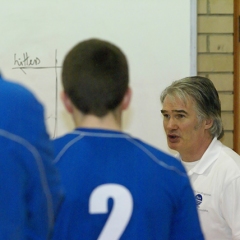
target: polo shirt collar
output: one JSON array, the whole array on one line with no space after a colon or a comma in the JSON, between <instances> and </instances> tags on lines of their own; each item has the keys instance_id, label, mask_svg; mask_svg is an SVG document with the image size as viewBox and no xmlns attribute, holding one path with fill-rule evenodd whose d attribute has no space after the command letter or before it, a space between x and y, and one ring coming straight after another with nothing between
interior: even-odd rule
<instances>
[{"instance_id":1,"label":"polo shirt collar","mask_svg":"<svg viewBox=\"0 0 240 240\"><path fill-rule=\"evenodd\" d=\"M196 166L193 167L188 173L189 177L190 176L195 173L196 174L204 174L204 172L208 169L211 164L217 160L220 153L222 147L222 143L215 137L214 138L209 146L205 152ZM179 157L181 157L180 155Z\"/></svg>"}]
</instances>

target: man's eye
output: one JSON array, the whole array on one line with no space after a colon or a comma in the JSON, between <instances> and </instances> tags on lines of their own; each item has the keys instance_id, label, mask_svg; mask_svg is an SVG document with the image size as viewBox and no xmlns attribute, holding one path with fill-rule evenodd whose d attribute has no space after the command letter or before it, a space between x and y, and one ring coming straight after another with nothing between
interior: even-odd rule
<instances>
[{"instance_id":1,"label":"man's eye","mask_svg":"<svg viewBox=\"0 0 240 240\"><path fill-rule=\"evenodd\" d=\"M175 118L180 119L185 117L185 115L181 114L179 114L175 116L177 117Z\"/></svg>"},{"instance_id":2,"label":"man's eye","mask_svg":"<svg viewBox=\"0 0 240 240\"><path fill-rule=\"evenodd\" d=\"M167 118L168 120L169 116L168 114L167 114L163 114L164 118Z\"/></svg>"}]
</instances>

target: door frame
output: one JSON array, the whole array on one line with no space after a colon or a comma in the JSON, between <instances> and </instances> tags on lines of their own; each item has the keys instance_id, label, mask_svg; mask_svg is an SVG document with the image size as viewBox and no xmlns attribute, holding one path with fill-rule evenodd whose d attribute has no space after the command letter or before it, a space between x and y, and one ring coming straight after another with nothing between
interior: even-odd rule
<instances>
[{"instance_id":1,"label":"door frame","mask_svg":"<svg viewBox=\"0 0 240 240\"><path fill-rule=\"evenodd\" d=\"M233 150L240 154L240 78L239 74L240 62L240 33L239 35L240 27L240 22L239 24L240 18L240 5L239 0L234 0L234 41L234 71L234 89L233 87L234 100L233 104L234 104L234 121L233 142Z\"/></svg>"}]
</instances>

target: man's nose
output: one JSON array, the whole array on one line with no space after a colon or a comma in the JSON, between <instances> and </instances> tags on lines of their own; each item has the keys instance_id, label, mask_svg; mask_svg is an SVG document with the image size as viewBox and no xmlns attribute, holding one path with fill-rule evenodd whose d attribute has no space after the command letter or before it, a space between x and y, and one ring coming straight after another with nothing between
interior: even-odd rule
<instances>
[{"instance_id":1,"label":"man's nose","mask_svg":"<svg viewBox=\"0 0 240 240\"><path fill-rule=\"evenodd\" d=\"M175 119L172 117L171 116L168 120L167 125L167 129L176 129L177 128L177 124Z\"/></svg>"}]
</instances>

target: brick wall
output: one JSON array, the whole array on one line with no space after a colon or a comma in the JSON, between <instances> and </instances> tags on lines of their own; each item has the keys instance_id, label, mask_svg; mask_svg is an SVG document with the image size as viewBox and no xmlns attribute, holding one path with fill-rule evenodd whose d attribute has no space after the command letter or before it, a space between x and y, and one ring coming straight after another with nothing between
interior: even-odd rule
<instances>
[{"instance_id":1,"label":"brick wall","mask_svg":"<svg viewBox=\"0 0 240 240\"><path fill-rule=\"evenodd\" d=\"M225 135L221 142L233 149L233 9L233 0L197 0L197 12L198 14L197 19L198 23L197 27L198 35L198 42L197 67L198 75L205 76L212 80L219 93L222 109L222 118L225 131Z\"/></svg>"}]
</instances>

